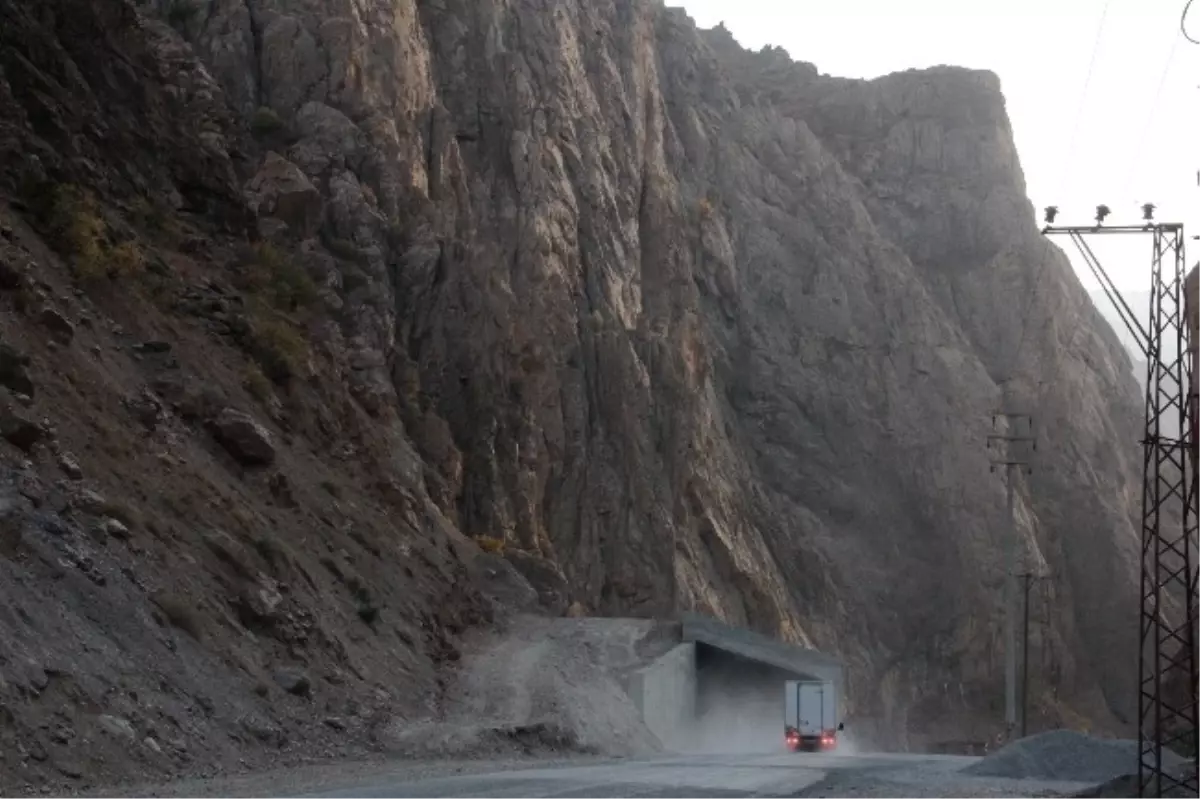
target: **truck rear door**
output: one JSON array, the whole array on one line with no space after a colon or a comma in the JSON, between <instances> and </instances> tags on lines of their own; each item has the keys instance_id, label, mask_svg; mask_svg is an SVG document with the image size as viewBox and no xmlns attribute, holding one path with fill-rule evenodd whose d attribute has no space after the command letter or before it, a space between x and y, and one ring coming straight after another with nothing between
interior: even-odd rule
<instances>
[{"instance_id":1,"label":"truck rear door","mask_svg":"<svg viewBox=\"0 0 1200 799\"><path fill-rule=\"evenodd\" d=\"M800 735L805 738L821 736L823 730L824 708L824 687L821 683L806 682L799 684L798 720L797 727Z\"/></svg>"}]
</instances>

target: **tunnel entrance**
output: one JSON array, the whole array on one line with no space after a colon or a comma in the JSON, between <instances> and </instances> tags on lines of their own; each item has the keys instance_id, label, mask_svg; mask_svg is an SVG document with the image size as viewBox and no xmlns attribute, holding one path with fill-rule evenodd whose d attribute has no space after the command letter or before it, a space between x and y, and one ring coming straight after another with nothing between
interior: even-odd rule
<instances>
[{"instance_id":1,"label":"tunnel entrance","mask_svg":"<svg viewBox=\"0 0 1200 799\"><path fill-rule=\"evenodd\" d=\"M679 645L632 674L626 687L648 729L655 734L668 750L684 753L768 753L784 751L784 683L789 679L826 680L834 683L841 698L844 683L841 661L823 653L790 644L695 614L685 614L679 628Z\"/></svg>"},{"instance_id":2,"label":"tunnel entrance","mask_svg":"<svg viewBox=\"0 0 1200 799\"><path fill-rule=\"evenodd\" d=\"M794 679L812 679L811 675L801 674L734 654L704 643L695 643L696 689L695 712L689 749L696 752L751 753L780 751L784 748L783 725L784 682Z\"/></svg>"}]
</instances>

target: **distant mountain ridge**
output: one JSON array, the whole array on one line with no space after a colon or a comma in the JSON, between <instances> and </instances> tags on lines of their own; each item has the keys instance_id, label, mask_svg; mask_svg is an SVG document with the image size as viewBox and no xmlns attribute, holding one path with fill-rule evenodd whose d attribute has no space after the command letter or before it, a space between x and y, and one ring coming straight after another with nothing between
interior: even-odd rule
<instances>
[{"instance_id":1,"label":"distant mountain ridge","mask_svg":"<svg viewBox=\"0 0 1200 799\"><path fill-rule=\"evenodd\" d=\"M1101 288L1089 291L1089 296L1113 329L1121 342L1135 359L1135 367L1140 366L1138 373L1139 380L1144 380L1144 359L1141 351L1135 342L1134 336L1121 319L1113 303ZM1150 297L1150 291L1129 291L1121 290L1121 296L1135 314L1139 323L1145 328L1148 324Z\"/></svg>"},{"instance_id":2,"label":"distant mountain ridge","mask_svg":"<svg viewBox=\"0 0 1200 799\"><path fill-rule=\"evenodd\" d=\"M1114 304L1101 288L1088 292L1091 299L1116 334L1121 343L1130 354L1133 372L1144 397L1146 384L1146 359L1135 337L1122 320ZM1121 295L1125 302L1136 315L1137 320L1145 330L1149 331L1150 291L1122 291ZM1171 356L1178 351L1177 342L1168 338L1162 343L1164 354ZM1174 435L1178 428L1176 421L1168 418L1165 429L1169 435Z\"/></svg>"}]
</instances>

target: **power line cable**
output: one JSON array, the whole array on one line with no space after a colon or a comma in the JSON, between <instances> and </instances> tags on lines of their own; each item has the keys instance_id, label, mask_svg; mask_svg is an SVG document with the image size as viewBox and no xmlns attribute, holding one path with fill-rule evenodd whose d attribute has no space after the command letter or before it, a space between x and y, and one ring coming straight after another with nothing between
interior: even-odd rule
<instances>
[{"instance_id":1,"label":"power line cable","mask_svg":"<svg viewBox=\"0 0 1200 799\"><path fill-rule=\"evenodd\" d=\"M1162 93L1180 41L1179 37L1172 33L1172 44L1159 79L1152 104L1133 151L1134 155L1125 179L1120 196L1125 197L1132 182L1136 168L1140 165L1142 148L1148 135L1159 108Z\"/></svg>"},{"instance_id":2,"label":"power line cable","mask_svg":"<svg viewBox=\"0 0 1200 799\"><path fill-rule=\"evenodd\" d=\"M1110 0L1106 0L1098 24L1083 88L1077 109L1069 145L1067 161L1059 181L1059 185L1069 177L1071 168L1074 163L1075 146L1085 105L1093 75L1102 35L1104 30ZM1030 297L1026 305L1017 346L1005 383L1013 379L1023 348L1034 303L1037 298L1042 278L1053 246L1048 240L1044 238L1042 256L1035 274L1035 278Z\"/></svg>"},{"instance_id":3,"label":"power line cable","mask_svg":"<svg viewBox=\"0 0 1200 799\"><path fill-rule=\"evenodd\" d=\"M1098 24L1083 88L1077 107L1067 159L1060 180L1060 184L1068 179L1075 162L1075 146L1088 96L1102 37L1111 0L1106 0Z\"/></svg>"},{"instance_id":4,"label":"power line cable","mask_svg":"<svg viewBox=\"0 0 1200 799\"><path fill-rule=\"evenodd\" d=\"M1133 151L1134 155L1120 194L1121 198L1127 196L1135 171L1141 160L1142 147L1151 128L1160 106L1161 96L1181 38L1172 31L1172 44L1159 79L1153 102ZM1060 368L1074 347L1084 326L1077 326L1066 346L1059 350L1060 355L1058 362ZM1184 10L1184 19L1186 19L1187 7L1192 2L1189 0ZM1122 347L1126 346L1125 341L1121 339ZM1184 22L1181 18L1181 30ZM1184 29L1184 38L1188 38ZM1119 340L1121 335L1117 330Z\"/></svg>"}]
</instances>

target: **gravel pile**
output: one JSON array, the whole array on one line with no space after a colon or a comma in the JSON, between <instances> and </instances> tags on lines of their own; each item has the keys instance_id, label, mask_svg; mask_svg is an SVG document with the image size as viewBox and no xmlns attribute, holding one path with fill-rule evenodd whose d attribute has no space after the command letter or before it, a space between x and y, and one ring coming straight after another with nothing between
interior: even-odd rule
<instances>
[{"instance_id":1,"label":"gravel pile","mask_svg":"<svg viewBox=\"0 0 1200 799\"><path fill-rule=\"evenodd\" d=\"M1037 779L1100 783L1138 772L1138 742L1130 740L1101 739L1070 731L1058 730L1038 734L1016 741L963 770L963 774L1016 779ZM1171 764L1182 763L1182 759L1172 753L1164 752L1164 762Z\"/></svg>"},{"instance_id":2,"label":"gravel pile","mask_svg":"<svg viewBox=\"0 0 1200 799\"><path fill-rule=\"evenodd\" d=\"M1118 799L1126 797L1132 798L1140 796L1137 774L1121 776L1071 795L1075 797ZM1177 785L1165 786L1161 795L1170 799L1194 799L1195 794ZM1168 768L1168 772L1174 771L1174 775L1177 780L1184 781L1189 775L1189 771L1194 771L1195 765L1188 760L1172 768Z\"/></svg>"}]
</instances>

